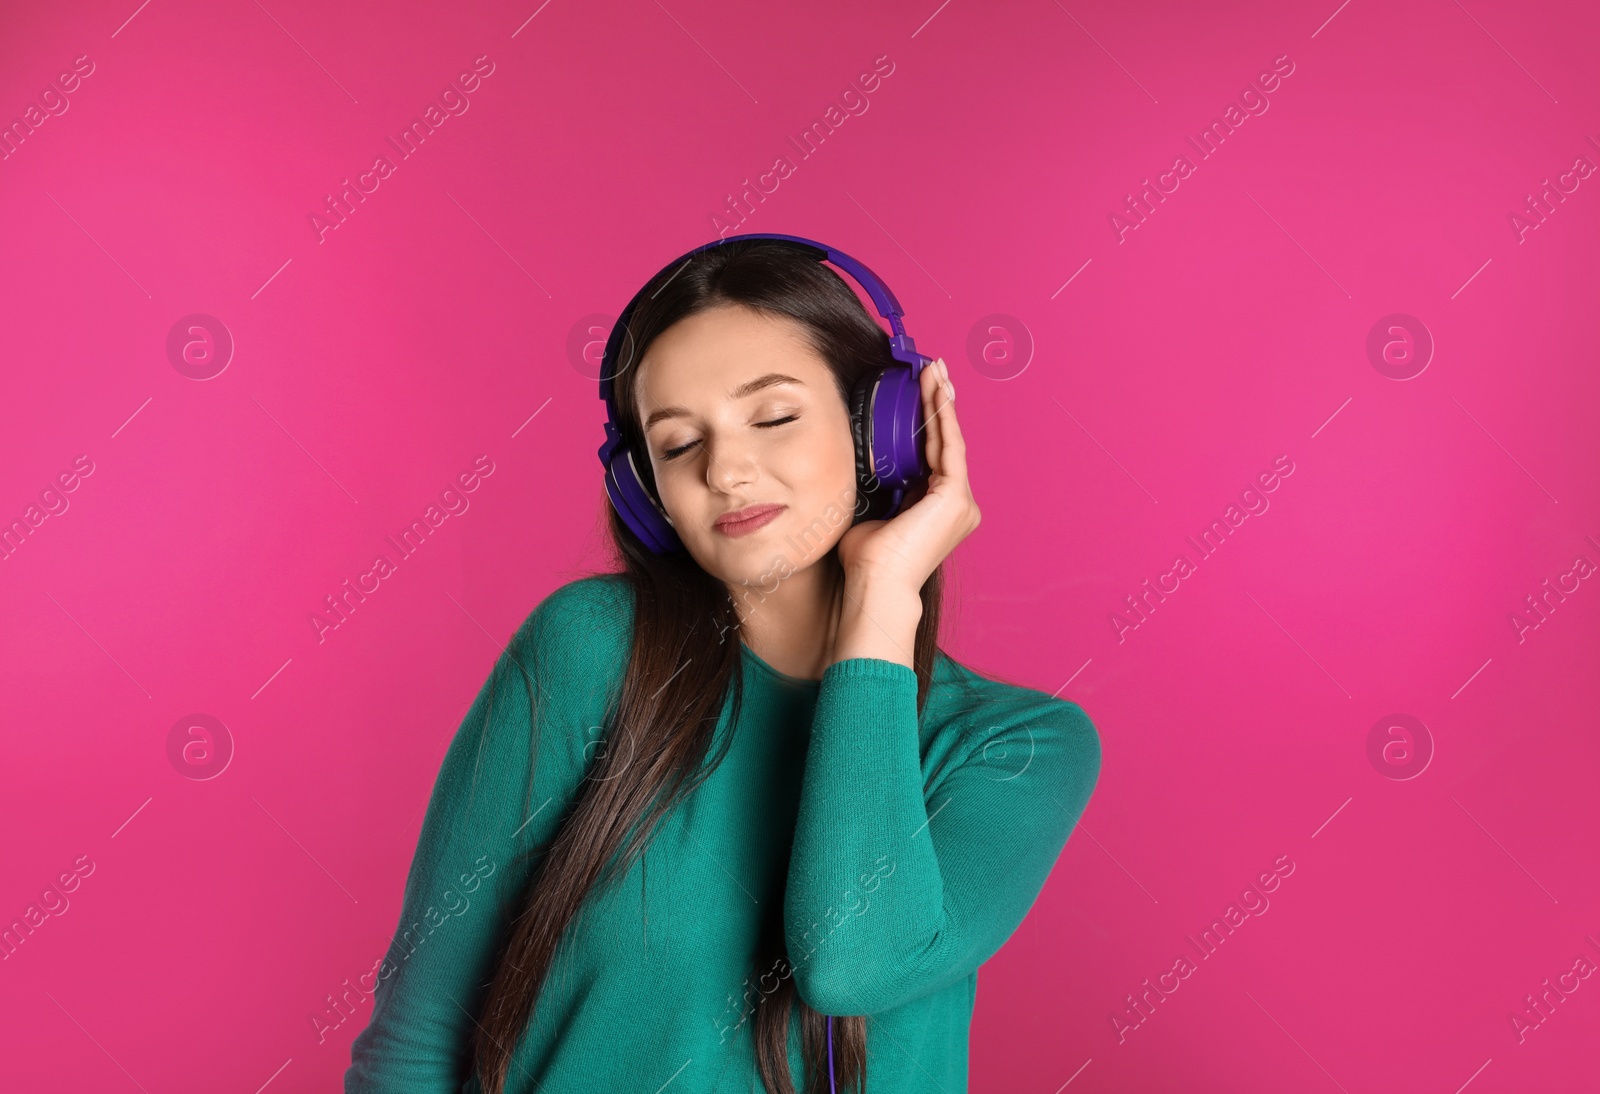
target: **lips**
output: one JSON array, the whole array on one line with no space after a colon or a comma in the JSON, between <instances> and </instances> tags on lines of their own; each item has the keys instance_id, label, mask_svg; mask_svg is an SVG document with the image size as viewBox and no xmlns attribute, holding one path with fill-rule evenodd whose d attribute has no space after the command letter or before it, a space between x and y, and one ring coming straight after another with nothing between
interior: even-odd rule
<instances>
[{"instance_id":1,"label":"lips","mask_svg":"<svg viewBox=\"0 0 1600 1094\"><path fill-rule=\"evenodd\" d=\"M718 531L731 536L738 536L752 532L769 523L787 507L776 504L760 504L723 515L714 522L714 526Z\"/></svg>"}]
</instances>

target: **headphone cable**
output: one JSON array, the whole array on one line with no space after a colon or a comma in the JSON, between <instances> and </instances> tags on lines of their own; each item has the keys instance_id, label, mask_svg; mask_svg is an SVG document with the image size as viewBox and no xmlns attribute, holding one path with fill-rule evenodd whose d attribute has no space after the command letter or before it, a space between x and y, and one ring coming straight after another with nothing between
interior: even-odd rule
<instances>
[{"instance_id":1,"label":"headphone cable","mask_svg":"<svg viewBox=\"0 0 1600 1094\"><path fill-rule=\"evenodd\" d=\"M828 1056L830 1087L830 1091L836 1094L836 1089L834 1073L833 1044L832 1028L833 1024L833 1019L831 1015L827 1017L828 1029Z\"/></svg>"}]
</instances>

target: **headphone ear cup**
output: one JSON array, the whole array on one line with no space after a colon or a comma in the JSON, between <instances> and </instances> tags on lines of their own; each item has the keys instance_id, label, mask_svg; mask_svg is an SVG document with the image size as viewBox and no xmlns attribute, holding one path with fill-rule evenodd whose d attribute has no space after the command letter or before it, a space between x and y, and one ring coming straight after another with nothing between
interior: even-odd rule
<instances>
[{"instance_id":1,"label":"headphone ear cup","mask_svg":"<svg viewBox=\"0 0 1600 1094\"><path fill-rule=\"evenodd\" d=\"M612 501L625 522L639 537L650 551L657 555L671 554L683 548L682 542L646 487L637 470L630 450L622 448L606 463L606 485Z\"/></svg>"},{"instance_id":2,"label":"headphone ear cup","mask_svg":"<svg viewBox=\"0 0 1600 1094\"><path fill-rule=\"evenodd\" d=\"M885 373L884 369L873 369L862 376L852 390L848 408L854 447L858 497L852 524L867 520L882 519L887 516L891 498L881 478L873 456L872 416L873 398Z\"/></svg>"}]
</instances>

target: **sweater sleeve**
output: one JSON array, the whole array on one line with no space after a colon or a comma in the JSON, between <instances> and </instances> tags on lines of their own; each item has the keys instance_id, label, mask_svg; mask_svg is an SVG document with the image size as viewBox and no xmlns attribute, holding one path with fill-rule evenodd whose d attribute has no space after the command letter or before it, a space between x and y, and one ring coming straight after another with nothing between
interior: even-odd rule
<instances>
[{"instance_id":1,"label":"sweater sleeve","mask_svg":"<svg viewBox=\"0 0 1600 1094\"><path fill-rule=\"evenodd\" d=\"M1079 705L990 680L979 692L987 702L957 717L963 757L939 777L924 777L916 702L917 676L908 666L873 658L852 658L832 664L824 674L813 719L785 898L786 942L798 992L813 1008L831 1015L878 1014L967 978L996 952L1022 922L1087 804L1100 772L1099 733Z\"/></svg>"},{"instance_id":2,"label":"sweater sleeve","mask_svg":"<svg viewBox=\"0 0 1600 1094\"><path fill-rule=\"evenodd\" d=\"M548 697L590 693L595 676L574 688L572 678L588 668L580 651L597 647L581 638L596 631L592 608L584 621L586 592L569 585L553 593L531 614L496 661L449 746L431 794L404 890L400 921L379 969L370 1024L354 1039L343 1086L347 1094L456 1094L471 1072L474 1022L492 975L504 924L541 858L528 850L547 844L582 777L587 711L575 702Z\"/></svg>"}]
</instances>

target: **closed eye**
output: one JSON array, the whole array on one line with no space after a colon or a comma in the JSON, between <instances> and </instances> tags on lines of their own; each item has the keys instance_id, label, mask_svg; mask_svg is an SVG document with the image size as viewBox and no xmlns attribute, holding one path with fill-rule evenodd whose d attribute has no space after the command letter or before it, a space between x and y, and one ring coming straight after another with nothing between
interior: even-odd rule
<instances>
[{"instance_id":1,"label":"closed eye","mask_svg":"<svg viewBox=\"0 0 1600 1094\"><path fill-rule=\"evenodd\" d=\"M673 460L695 446L699 442L695 441L687 444L670 449L663 453L663 461ZM755 423L757 428L770 428L797 420L799 415L790 415L770 421Z\"/></svg>"}]
</instances>

